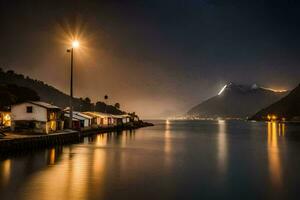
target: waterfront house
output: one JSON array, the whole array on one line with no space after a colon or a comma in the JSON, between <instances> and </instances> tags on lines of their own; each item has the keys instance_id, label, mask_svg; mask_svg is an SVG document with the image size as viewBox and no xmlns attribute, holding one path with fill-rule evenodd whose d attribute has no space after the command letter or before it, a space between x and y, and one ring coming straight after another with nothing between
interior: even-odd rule
<instances>
[{"instance_id":1,"label":"waterfront house","mask_svg":"<svg viewBox=\"0 0 300 200\"><path fill-rule=\"evenodd\" d=\"M30 101L21 103L11 106L11 121L12 119L11 127L13 131L22 131L47 134L55 132L63 129L64 122L63 121L63 117L62 110L58 107L44 102L38 101Z\"/></svg>"},{"instance_id":2,"label":"waterfront house","mask_svg":"<svg viewBox=\"0 0 300 200\"><path fill-rule=\"evenodd\" d=\"M80 113L86 116L90 117L90 127L93 128L98 128L100 123L100 119L96 114L95 116L94 112L82 112Z\"/></svg>"},{"instance_id":3,"label":"waterfront house","mask_svg":"<svg viewBox=\"0 0 300 200\"><path fill-rule=\"evenodd\" d=\"M102 127L113 126L117 124L116 118L112 115L107 113L95 112L84 112L82 113L90 116L92 116L95 120L96 124L98 127Z\"/></svg>"},{"instance_id":4,"label":"waterfront house","mask_svg":"<svg viewBox=\"0 0 300 200\"><path fill-rule=\"evenodd\" d=\"M101 124L101 119L97 114L96 116L95 112L83 112L83 114L84 114L91 117L92 118L91 123L91 127L96 128L98 128Z\"/></svg>"},{"instance_id":5,"label":"waterfront house","mask_svg":"<svg viewBox=\"0 0 300 200\"><path fill-rule=\"evenodd\" d=\"M126 114L121 115L122 117L122 124L126 124L130 122L130 117L131 119L130 115Z\"/></svg>"},{"instance_id":6,"label":"waterfront house","mask_svg":"<svg viewBox=\"0 0 300 200\"><path fill-rule=\"evenodd\" d=\"M73 124L73 128L78 129L86 129L91 127L93 117L86 115L80 112L74 111L73 112L73 118L72 120ZM64 114L65 118L65 127L68 128L69 120L70 115L69 112L65 112Z\"/></svg>"},{"instance_id":7,"label":"waterfront house","mask_svg":"<svg viewBox=\"0 0 300 200\"><path fill-rule=\"evenodd\" d=\"M92 117L81 112L79 112L75 111L74 113L73 111L73 115L79 116L83 118L84 118L84 122L83 127L91 127L92 123L93 117Z\"/></svg>"},{"instance_id":8,"label":"waterfront house","mask_svg":"<svg viewBox=\"0 0 300 200\"><path fill-rule=\"evenodd\" d=\"M82 125L83 123L84 125L84 120L82 118L78 117L77 117L74 115L73 114L72 121L72 127L73 129L80 130L80 129ZM68 113L64 113L64 127L65 129L69 129L70 128L69 126L69 122L70 114Z\"/></svg>"}]
</instances>

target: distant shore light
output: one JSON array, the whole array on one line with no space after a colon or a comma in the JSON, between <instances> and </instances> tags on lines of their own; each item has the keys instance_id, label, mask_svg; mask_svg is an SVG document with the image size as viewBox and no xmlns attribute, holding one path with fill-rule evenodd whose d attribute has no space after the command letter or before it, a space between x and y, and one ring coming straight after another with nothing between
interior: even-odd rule
<instances>
[{"instance_id":1,"label":"distant shore light","mask_svg":"<svg viewBox=\"0 0 300 200\"><path fill-rule=\"evenodd\" d=\"M286 92L289 90L281 89L276 89L264 87L261 87L261 88L275 92L280 93Z\"/></svg>"},{"instance_id":2,"label":"distant shore light","mask_svg":"<svg viewBox=\"0 0 300 200\"><path fill-rule=\"evenodd\" d=\"M226 89L227 85L223 86L223 88L219 91L218 95L221 95L224 90Z\"/></svg>"}]
</instances>

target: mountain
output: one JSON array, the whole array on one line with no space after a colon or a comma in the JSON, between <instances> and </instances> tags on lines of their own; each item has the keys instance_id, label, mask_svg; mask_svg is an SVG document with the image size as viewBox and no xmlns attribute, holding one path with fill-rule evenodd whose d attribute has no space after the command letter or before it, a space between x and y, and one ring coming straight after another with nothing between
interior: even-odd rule
<instances>
[{"instance_id":1,"label":"mountain","mask_svg":"<svg viewBox=\"0 0 300 200\"><path fill-rule=\"evenodd\" d=\"M9 84L25 88L27 89L23 90L28 92L28 94L32 94L32 91L37 94L41 101L44 101L58 106L64 108L69 106L69 95L68 95L49 85L43 82L38 80L34 80L21 74L18 74L11 70L3 71L0 67L0 85L7 88ZM94 111L105 112L113 114L123 114L124 112L115 107L111 105L107 105L103 102L98 101L94 105L88 97L85 98L74 98L73 101L74 110L83 111ZM3 89L3 94L4 96L4 91L8 91Z\"/></svg>"},{"instance_id":2,"label":"mountain","mask_svg":"<svg viewBox=\"0 0 300 200\"><path fill-rule=\"evenodd\" d=\"M251 116L258 111L263 108L275 102L287 94L285 91L277 91L257 86L256 84L252 85L242 85L233 83L229 83L223 87L217 95L209 99L190 109L187 114L188 116L204 118L215 118L219 117L224 118L246 118Z\"/></svg>"},{"instance_id":3,"label":"mountain","mask_svg":"<svg viewBox=\"0 0 300 200\"><path fill-rule=\"evenodd\" d=\"M284 118L289 121L300 121L300 84L287 95L278 101L267 107L258 112L250 119L254 120L266 120L268 115L274 115L278 118L280 119Z\"/></svg>"}]
</instances>

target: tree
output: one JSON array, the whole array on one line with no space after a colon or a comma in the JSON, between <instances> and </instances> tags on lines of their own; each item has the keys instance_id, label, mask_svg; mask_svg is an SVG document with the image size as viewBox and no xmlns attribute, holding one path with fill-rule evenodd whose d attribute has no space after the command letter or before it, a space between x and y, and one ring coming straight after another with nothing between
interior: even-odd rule
<instances>
[{"instance_id":1,"label":"tree","mask_svg":"<svg viewBox=\"0 0 300 200\"><path fill-rule=\"evenodd\" d=\"M91 99L88 97L87 97L83 100L87 103L90 104L91 103Z\"/></svg>"},{"instance_id":2,"label":"tree","mask_svg":"<svg viewBox=\"0 0 300 200\"><path fill-rule=\"evenodd\" d=\"M15 74L14 70L8 70L6 73L9 75L15 75Z\"/></svg>"},{"instance_id":3,"label":"tree","mask_svg":"<svg viewBox=\"0 0 300 200\"><path fill-rule=\"evenodd\" d=\"M115 103L114 107L118 109L120 109L120 103Z\"/></svg>"}]
</instances>

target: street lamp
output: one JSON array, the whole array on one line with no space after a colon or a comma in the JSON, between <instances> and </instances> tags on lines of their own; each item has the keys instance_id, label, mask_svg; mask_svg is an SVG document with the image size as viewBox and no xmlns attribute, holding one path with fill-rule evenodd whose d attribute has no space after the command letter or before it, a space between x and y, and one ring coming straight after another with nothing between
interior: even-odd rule
<instances>
[{"instance_id":1,"label":"street lamp","mask_svg":"<svg viewBox=\"0 0 300 200\"><path fill-rule=\"evenodd\" d=\"M72 48L66 50L71 54L71 60L70 64L71 64L70 85L70 105L69 122L69 128L71 129L73 128L72 124L73 112L73 101L72 103L73 99L73 65L74 49L79 47L79 41L75 40L72 43Z\"/></svg>"}]
</instances>

